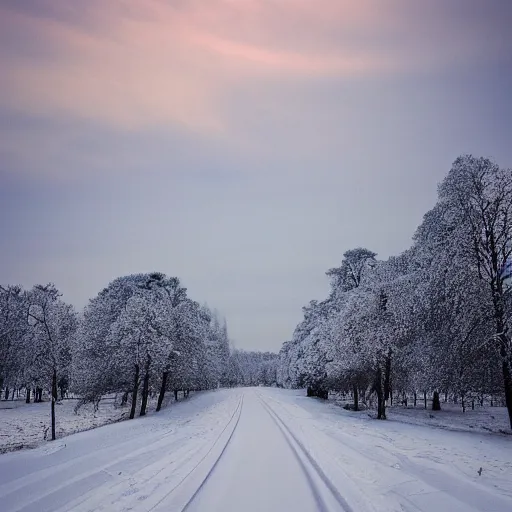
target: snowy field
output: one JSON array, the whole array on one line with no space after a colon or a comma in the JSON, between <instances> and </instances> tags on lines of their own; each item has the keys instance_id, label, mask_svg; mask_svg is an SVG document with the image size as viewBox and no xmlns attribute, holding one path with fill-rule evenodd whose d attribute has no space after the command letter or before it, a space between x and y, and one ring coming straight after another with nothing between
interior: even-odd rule
<instances>
[{"instance_id":1,"label":"snowy field","mask_svg":"<svg viewBox=\"0 0 512 512\"><path fill-rule=\"evenodd\" d=\"M410 400L407 408L401 405L395 405L386 409L386 414L388 419L405 423L428 426L456 431L489 433L490 432L512 435L506 407L493 407L476 405L473 411L470 406L463 412L460 404L441 402L442 411L431 411L432 405L431 399L427 401L427 409L424 408L423 400L418 400L416 408L412 406ZM352 400L347 400L333 393L329 395L329 400L342 407L347 403L352 404ZM375 415L375 411L370 410L349 413L352 415L367 416L368 414Z\"/></svg>"},{"instance_id":2,"label":"snowy field","mask_svg":"<svg viewBox=\"0 0 512 512\"><path fill-rule=\"evenodd\" d=\"M45 443L51 436L50 402L26 404L24 399L0 401L0 453L27 448L33 448ZM78 399L66 399L57 403L56 410L56 435L58 439L71 434L127 419L130 411L129 405L121 407L115 405L114 396L101 399L97 409L91 404L83 405L76 414L74 410ZM148 405L148 415L153 413L156 403L156 398L150 398ZM169 393L164 400L163 407L174 401L173 394ZM182 398L181 391L178 398Z\"/></svg>"},{"instance_id":3,"label":"snowy field","mask_svg":"<svg viewBox=\"0 0 512 512\"><path fill-rule=\"evenodd\" d=\"M470 408L463 412L460 405L443 403L441 411L426 410L420 407L415 408L411 407L405 408L399 406L390 408L388 416L391 420L420 425L427 425L438 428L443 428L456 431L460 431L491 432L512 435L509 423L508 413L506 407L477 407L473 410Z\"/></svg>"},{"instance_id":4,"label":"snowy field","mask_svg":"<svg viewBox=\"0 0 512 512\"><path fill-rule=\"evenodd\" d=\"M126 511L149 512L186 510L190 512L323 511L367 512L378 511L450 511L509 512L512 508L512 436L475 432L460 432L395 421L379 422L364 415L345 411L335 404L304 397L302 392L267 388L240 388L200 393L146 418L112 424L66 437L35 449L0 455L0 500L2 512Z\"/></svg>"},{"instance_id":5,"label":"snowy field","mask_svg":"<svg viewBox=\"0 0 512 512\"><path fill-rule=\"evenodd\" d=\"M4 452L37 446L45 442L45 437L51 438L50 402L26 404L24 400L0 401L0 452ZM106 399L100 402L98 410L94 411L92 403L82 407L76 415L74 409L78 400L64 400L56 405L56 434L58 438L77 432L93 428L121 420L127 417L129 413L129 407L114 408L114 401Z\"/></svg>"}]
</instances>

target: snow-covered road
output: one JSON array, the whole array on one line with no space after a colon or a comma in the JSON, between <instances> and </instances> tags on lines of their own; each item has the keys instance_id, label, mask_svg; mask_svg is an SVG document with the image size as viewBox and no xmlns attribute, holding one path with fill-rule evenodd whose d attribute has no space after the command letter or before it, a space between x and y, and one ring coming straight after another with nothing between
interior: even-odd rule
<instances>
[{"instance_id":1,"label":"snow-covered road","mask_svg":"<svg viewBox=\"0 0 512 512\"><path fill-rule=\"evenodd\" d=\"M321 470L312 466L307 454L288 431L277 415L270 408L257 390L247 390L244 394L243 408L239 423L222 458L187 507L187 511L196 512L211 510L227 512L246 511L310 511L349 510L339 505L346 505L343 500L336 502L339 497L336 489L333 496L325 484Z\"/></svg>"},{"instance_id":2,"label":"snow-covered road","mask_svg":"<svg viewBox=\"0 0 512 512\"><path fill-rule=\"evenodd\" d=\"M505 436L453 432L392 422L379 422L353 415L328 403L303 397L301 391L257 388L225 390L201 393L158 414L73 435L35 449L0 456L0 510L29 512L64 511L115 511L156 512L185 510L189 512L322 511L470 511L503 512L512 510L512 438Z\"/></svg>"}]
</instances>

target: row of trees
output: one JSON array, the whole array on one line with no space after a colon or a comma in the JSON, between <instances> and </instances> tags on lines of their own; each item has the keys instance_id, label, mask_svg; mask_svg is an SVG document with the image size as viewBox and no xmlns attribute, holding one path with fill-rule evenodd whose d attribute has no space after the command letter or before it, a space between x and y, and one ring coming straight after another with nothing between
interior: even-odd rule
<instances>
[{"instance_id":1,"label":"row of trees","mask_svg":"<svg viewBox=\"0 0 512 512\"><path fill-rule=\"evenodd\" d=\"M269 352L251 352L239 350L235 350L231 353L228 366L227 381L230 386L275 386L277 382L277 376L278 354Z\"/></svg>"},{"instance_id":2,"label":"row of trees","mask_svg":"<svg viewBox=\"0 0 512 512\"><path fill-rule=\"evenodd\" d=\"M136 415L136 408L140 403L140 415L146 415L149 394L158 392L157 411L161 408L166 391L209 389L224 385L236 385L240 382L227 372L232 365L226 324L221 322L209 309L190 299L178 278L156 273L124 276L116 279L91 300L82 313L78 314L71 305L64 302L54 285L36 286L29 291L17 286L0 287L0 387L8 398L10 389L25 388L28 403L33 389L36 400L41 400L43 389L50 390L51 402L52 439L55 439L55 401L69 389L81 397L81 403L96 402L109 393L122 394L125 403L131 398L130 419Z\"/></svg>"},{"instance_id":3,"label":"row of trees","mask_svg":"<svg viewBox=\"0 0 512 512\"><path fill-rule=\"evenodd\" d=\"M437 204L425 216L415 235L412 247L398 256L381 262L371 250L360 248L347 251L340 266L326 272L331 280L331 292L323 302L312 301L304 310L304 319L296 328L292 339L284 344L280 352L277 376L278 384L288 387L308 387L308 394L326 397L329 390L352 391L356 410L360 393L377 393L378 418L386 419L386 401L394 395L432 391L439 407L438 392L451 393L461 398L463 408L469 396L482 399L485 394L499 395L505 399L512 429L512 346L510 332L512 316L512 293L507 285L510 281L509 271L512 254L512 170L501 168L490 160L467 155L458 158L439 187Z\"/></svg>"}]
</instances>

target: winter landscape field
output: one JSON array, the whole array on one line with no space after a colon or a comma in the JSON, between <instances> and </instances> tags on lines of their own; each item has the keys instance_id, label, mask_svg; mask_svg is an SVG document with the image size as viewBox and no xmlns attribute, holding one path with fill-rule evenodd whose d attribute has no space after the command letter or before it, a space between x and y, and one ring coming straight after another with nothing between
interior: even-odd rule
<instances>
[{"instance_id":1,"label":"winter landscape field","mask_svg":"<svg viewBox=\"0 0 512 512\"><path fill-rule=\"evenodd\" d=\"M26 404L24 399L19 400L6 400L0 401L0 453L28 448L34 448L51 439L51 418L49 413L50 405L48 401L32 404ZM60 438L78 432L127 419L129 415L129 406L121 406L113 396L103 398L97 405L90 403L84 405L75 411L79 398L57 401L56 428L56 436ZM164 406L168 406L174 399L170 396L165 399ZM156 400L152 399L149 404L154 409ZM183 393L179 392L179 398L183 399Z\"/></svg>"},{"instance_id":2,"label":"winter landscape field","mask_svg":"<svg viewBox=\"0 0 512 512\"><path fill-rule=\"evenodd\" d=\"M512 512L512 0L0 0L0 512Z\"/></svg>"},{"instance_id":3,"label":"winter landscape field","mask_svg":"<svg viewBox=\"0 0 512 512\"><path fill-rule=\"evenodd\" d=\"M510 436L480 432L465 432L423 425L404 423L392 414L388 422L377 422L366 414L355 415L332 403L306 397L303 391L259 387L215 390L197 393L162 410L160 414L109 425L41 444L37 448L0 455L0 498L3 511L31 512L98 511L273 511L423 511L450 512L456 511L508 512L512 506L512 440Z\"/></svg>"},{"instance_id":4,"label":"winter landscape field","mask_svg":"<svg viewBox=\"0 0 512 512\"><path fill-rule=\"evenodd\" d=\"M506 512L512 510L512 350L510 327L512 316L512 173L484 158L460 156L439 188L439 202L424 218L408 251L382 261L368 248L357 247L344 252L340 265L327 271L331 287L324 301L313 300L302 310L303 317L278 352L235 349L226 320L208 306L192 299L179 279L157 272L125 275L114 279L78 311L51 282L26 289L18 285L0 285L0 453L0 503L6 512L246 511L445 512L461 511Z\"/></svg>"}]
</instances>

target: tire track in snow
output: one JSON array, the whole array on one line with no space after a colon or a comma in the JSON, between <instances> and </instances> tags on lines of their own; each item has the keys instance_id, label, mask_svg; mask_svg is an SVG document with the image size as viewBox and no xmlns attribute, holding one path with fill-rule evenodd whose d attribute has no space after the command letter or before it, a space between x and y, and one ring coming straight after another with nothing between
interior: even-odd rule
<instances>
[{"instance_id":1,"label":"tire track in snow","mask_svg":"<svg viewBox=\"0 0 512 512\"><path fill-rule=\"evenodd\" d=\"M60 510L71 510L64 502L73 504L73 509L97 494L98 489L111 489L121 486L129 480L148 469L157 466L152 477L168 467L165 461L169 456L175 454L175 448L183 442L180 438L169 443L167 439L185 424L191 421L188 419L170 427L151 429L149 437L145 437L143 442L137 442L137 448L126 454L125 446L134 445L134 436L112 446L102 446L99 464L91 464L98 455L96 451L71 457L65 462L57 462L38 469L27 476L17 478L6 484L0 485L0 501L13 497L12 510L55 510L55 506ZM52 495L60 499L59 493L65 493L66 489L79 489L84 483L84 492L80 491L73 492L73 498L67 500L62 495L62 505L43 506ZM125 472L122 467L126 464L130 465L132 461L136 462L136 472L130 477L131 471ZM234 412L229 414L228 419L221 428L226 429L237 410L240 400L237 400ZM186 464L193 456L180 458L180 465ZM28 462L32 455L38 455L36 451L26 452ZM206 408L213 411L219 404ZM217 442L219 435L213 442Z\"/></svg>"},{"instance_id":2,"label":"tire track in snow","mask_svg":"<svg viewBox=\"0 0 512 512\"><path fill-rule=\"evenodd\" d=\"M90 468L86 467L76 472L69 473L70 469L67 463L62 464L62 469L58 464L50 466L50 473L46 475L43 469L34 473L25 485L16 485L13 490L0 493L0 499L3 500L12 495L20 497L16 510L22 510L45 500L50 496L73 486L79 486L81 483L89 480L98 482L98 486L107 484L112 480L117 480L109 471L111 467L121 462L137 458L137 456L148 454L148 450L142 447L127 455L117 457L99 465ZM150 442L148 446L163 444L161 439ZM179 440L164 447L168 449L178 445ZM141 465L141 469L152 464L153 460ZM65 477L59 474L65 475L67 470L69 476ZM99 478L100 474L104 476L103 480ZM51 481L60 483L51 485ZM43 490L35 492L35 488ZM29 488L31 492L23 492ZM73 464L77 458L73 458ZM95 487L89 490L94 491ZM94 453L92 457L97 456Z\"/></svg>"},{"instance_id":3,"label":"tire track in snow","mask_svg":"<svg viewBox=\"0 0 512 512\"><path fill-rule=\"evenodd\" d=\"M378 501L381 495L380 490L374 497L369 494L369 486L373 485L381 477L380 468L375 479L368 477L367 470L370 463L378 463L382 470L396 472L397 470L391 463L383 464L381 460L374 457L370 458L366 454L355 449L352 445L359 442L352 437L350 442L344 442L333 434L346 435L342 429L330 430L321 429L317 424L317 418L311 411L299 404L278 400L274 395L264 394L265 399L272 404L293 423L297 422L298 427L302 433L315 441L316 453L323 454L322 461L327 455L331 466L329 474L337 475L336 482L346 482L348 486L347 492L350 496L351 509L377 512L375 504L379 503L380 511L385 506ZM334 440L344 448L340 458L339 453L333 457L332 448L323 442L319 443L322 435ZM392 503L385 510L396 511L401 506L397 503ZM361 465L361 458L365 459L363 472L359 471L360 475L356 476ZM393 484L390 484L389 490L394 489ZM305 427L311 431L306 433Z\"/></svg>"},{"instance_id":4,"label":"tire track in snow","mask_svg":"<svg viewBox=\"0 0 512 512\"><path fill-rule=\"evenodd\" d=\"M102 447L105 453L109 453L111 457L99 466L94 465L90 471L84 471L83 467L88 463L97 459L98 455L96 451L83 453L70 457L64 462L58 461L16 478L4 484L0 484L0 499L33 484L40 483L44 478L51 482L57 480L60 473L67 477L74 472L77 467L81 470L74 476L82 475L87 476L99 470L106 469L113 464L135 456L140 453L146 453L149 447L161 444L163 439L174 434L181 425L152 430L142 443L136 441L136 437L131 435L124 441L116 441L114 445L106 444ZM25 452L30 456L37 457L43 448L47 449L44 444L32 451ZM66 437L58 439L60 449L66 448ZM69 435L79 435L91 432L96 429L86 430ZM98 427L102 428L124 423L124 421ZM127 455L126 447L131 449ZM136 449L132 449L135 441Z\"/></svg>"},{"instance_id":5,"label":"tire track in snow","mask_svg":"<svg viewBox=\"0 0 512 512\"><path fill-rule=\"evenodd\" d=\"M140 466L136 472L129 475L128 478L124 476L121 478L115 476L118 472L110 473L109 468L100 470L113 477L89 492L72 500L53 512L64 512L70 510L80 510L85 509L89 511L98 510L104 510L103 503L108 499L114 498L107 507L112 507L116 506L120 500L138 492L138 488L143 488L158 477L165 471L175 471L176 460L169 461L169 457L180 453L180 446L182 439L166 447L172 449L164 452L159 455L158 459L153 459L149 462ZM180 465L186 465L193 458L192 454L179 459ZM146 475L149 471L153 471L150 475ZM136 487L137 491L132 490ZM177 450L173 449L178 446ZM136 495L136 499L140 498ZM129 485L128 489L125 488Z\"/></svg>"},{"instance_id":6,"label":"tire track in snow","mask_svg":"<svg viewBox=\"0 0 512 512\"><path fill-rule=\"evenodd\" d=\"M234 425L226 441L219 454L214 461L207 473L202 479L200 484L195 489L191 496L186 499L185 504L180 507L181 511L184 512L191 504L203 488L209 478L225 452L226 449L229 444L238 425L240 418L243 405L243 400L244 396L242 393L241 397L233 414L214 442L211 447L206 453L177 484L156 502L147 512L151 512L154 510L166 500L183 484L187 481L192 474L196 471L212 452L223 435L234 420Z\"/></svg>"},{"instance_id":7,"label":"tire track in snow","mask_svg":"<svg viewBox=\"0 0 512 512\"><path fill-rule=\"evenodd\" d=\"M209 447L198 462L195 453L188 453L188 447L183 455L179 455L170 462L167 456L173 454L173 450L163 454L157 460L153 460L143 466L127 480L114 478L114 485L105 484L109 488L99 492L99 488L95 489L91 495L71 501L66 507L60 508L56 512L63 512L74 509L91 512L97 510L140 510L146 512L157 510L181 510L180 505L174 503L184 502L197 487L190 491L184 490L180 496L180 486L187 482L187 478L196 470L211 453L236 416L241 406L241 397L237 402L235 408L223 426L221 431L213 440L208 443ZM186 474L179 477L169 490L166 480L174 475L178 467L185 468ZM104 507L105 501L112 498L116 500L109 503ZM151 475L147 472L147 468L155 468ZM178 439L173 445L179 445L183 439ZM169 508L167 500L172 500L173 506ZM148 490L148 483L153 485L154 489ZM145 490L144 494L139 494L141 489ZM178 495L175 500L174 494L176 490ZM124 489L129 482L129 488Z\"/></svg>"},{"instance_id":8,"label":"tire track in snow","mask_svg":"<svg viewBox=\"0 0 512 512\"><path fill-rule=\"evenodd\" d=\"M314 472L330 493L332 497L343 512L354 512L350 506L314 459L309 452L279 416L264 400L258 393L257 395L262 405L280 430L298 461L304 473L319 508L320 512L329 512L333 510L327 506L323 498L317 484L313 480L311 473ZM307 461L311 469L308 468L304 461L304 457Z\"/></svg>"}]
</instances>

